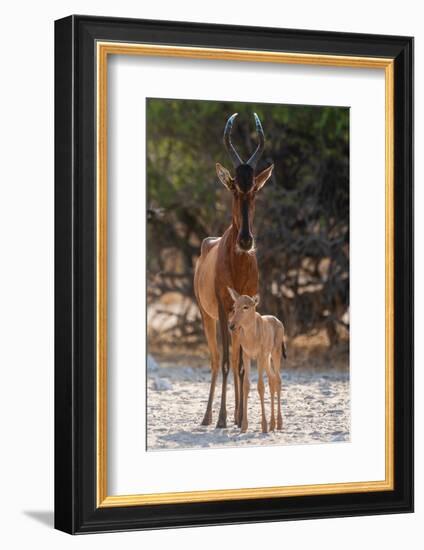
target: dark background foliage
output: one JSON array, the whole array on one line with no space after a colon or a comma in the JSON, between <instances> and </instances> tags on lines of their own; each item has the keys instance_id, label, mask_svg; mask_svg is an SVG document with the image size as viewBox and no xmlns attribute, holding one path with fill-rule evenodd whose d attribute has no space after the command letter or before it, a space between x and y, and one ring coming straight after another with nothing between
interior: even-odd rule
<instances>
[{"instance_id":1,"label":"dark background foliage","mask_svg":"<svg viewBox=\"0 0 424 550\"><path fill-rule=\"evenodd\" d=\"M228 116L235 112L239 113L233 128L232 140L242 158L246 160L257 146L253 112L260 116L266 137L265 151L258 165L258 172L273 162L275 166L272 178L258 194L254 227L260 273L261 312L277 315L285 322L289 336L325 331L329 345L336 343L348 329L349 277L349 108L180 100L148 99L147 104L147 255L149 322L149 342L172 342L189 345L203 340L200 317L193 294L193 269L203 237L222 235L231 220L231 195L217 180L214 163L219 162L233 172L231 162L222 143L223 130Z\"/></svg>"}]
</instances>

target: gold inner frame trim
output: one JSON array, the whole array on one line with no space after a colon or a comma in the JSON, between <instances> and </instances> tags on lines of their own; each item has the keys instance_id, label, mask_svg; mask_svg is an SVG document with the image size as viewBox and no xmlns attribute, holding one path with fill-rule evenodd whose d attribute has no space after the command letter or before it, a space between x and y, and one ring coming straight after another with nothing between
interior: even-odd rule
<instances>
[{"instance_id":1,"label":"gold inner frame trim","mask_svg":"<svg viewBox=\"0 0 424 550\"><path fill-rule=\"evenodd\" d=\"M389 58L379 58L225 49L156 45L148 44L97 41L96 45L97 63L97 88L96 92L97 106L97 234L97 339L96 343L97 377L97 507L112 507L248 499L383 491L394 490L394 181L394 60ZM107 492L107 64L109 55L130 55L257 62L360 68L384 69L385 73L385 289L385 443L385 480L372 481L233 489L140 494L109 496Z\"/></svg>"}]
</instances>

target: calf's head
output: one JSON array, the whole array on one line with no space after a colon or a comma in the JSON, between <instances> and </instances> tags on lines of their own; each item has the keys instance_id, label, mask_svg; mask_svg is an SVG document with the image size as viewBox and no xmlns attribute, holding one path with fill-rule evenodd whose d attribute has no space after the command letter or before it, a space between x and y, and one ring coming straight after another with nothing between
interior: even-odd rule
<instances>
[{"instance_id":1,"label":"calf's head","mask_svg":"<svg viewBox=\"0 0 424 550\"><path fill-rule=\"evenodd\" d=\"M231 142L231 131L237 112L229 117L225 127L223 140L234 166L234 178L227 169L220 164L216 163L216 169L219 180L233 193L233 223L238 231L236 246L238 252L254 252L254 241L252 225L254 213L256 193L263 187L272 174L273 164L258 174L256 172L256 166L263 152L265 141L264 134L260 120L255 112L254 115L259 143L255 151L247 162L243 162Z\"/></svg>"},{"instance_id":2,"label":"calf's head","mask_svg":"<svg viewBox=\"0 0 424 550\"><path fill-rule=\"evenodd\" d=\"M238 294L234 289L228 287L228 291L234 303L233 308L229 316L228 325L230 331L236 331L241 327L245 327L253 321L255 317L256 307L259 302L259 294L252 297Z\"/></svg>"}]
</instances>

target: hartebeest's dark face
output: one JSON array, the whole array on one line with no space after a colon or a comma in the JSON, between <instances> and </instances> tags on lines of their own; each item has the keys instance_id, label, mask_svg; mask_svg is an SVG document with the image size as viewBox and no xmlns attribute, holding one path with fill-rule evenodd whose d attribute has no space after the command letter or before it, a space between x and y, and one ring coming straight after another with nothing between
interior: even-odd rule
<instances>
[{"instance_id":1,"label":"hartebeest's dark face","mask_svg":"<svg viewBox=\"0 0 424 550\"><path fill-rule=\"evenodd\" d=\"M229 171L220 164L216 164L217 175L220 180L233 194L233 223L238 230L236 246L238 251L250 253L254 252L254 240L252 226L254 214L256 193L263 187L272 174L273 168L273 164L256 176L256 164L262 154L264 146L264 136L261 124L259 119L255 113L256 128L259 136L259 144L255 152L252 156L246 163L242 162L231 142L230 135L233 122L237 114L233 115L228 119L224 133L224 143L233 161L235 169L235 174L233 178Z\"/></svg>"}]
</instances>

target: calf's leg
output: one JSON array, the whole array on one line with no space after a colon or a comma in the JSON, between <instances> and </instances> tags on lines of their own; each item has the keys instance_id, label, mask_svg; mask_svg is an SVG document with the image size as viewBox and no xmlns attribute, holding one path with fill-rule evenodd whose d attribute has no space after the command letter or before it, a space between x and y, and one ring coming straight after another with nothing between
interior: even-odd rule
<instances>
[{"instance_id":1,"label":"calf's leg","mask_svg":"<svg viewBox=\"0 0 424 550\"><path fill-rule=\"evenodd\" d=\"M269 426L270 431L275 431L275 405L274 400L275 402L276 384L276 377L273 369L271 365L271 354L267 354L264 360L264 364L268 379L269 386L270 392L271 403L271 407L270 428Z\"/></svg>"},{"instance_id":2,"label":"calf's leg","mask_svg":"<svg viewBox=\"0 0 424 550\"><path fill-rule=\"evenodd\" d=\"M275 350L272 355L273 371L274 369L276 383L277 403L277 429L281 431L283 423L282 421L281 402L281 392L282 384L280 371L281 359L282 354L280 350Z\"/></svg>"},{"instance_id":3,"label":"calf's leg","mask_svg":"<svg viewBox=\"0 0 424 550\"><path fill-rule=\"evenodd\" d=\"M261 407L261 428L263 433L267 433L268 430L266 416L265 412L264 397L265 390L263 378L263 373L265 365L265 361L263 357L259 357L257 365L258 365L258 380L257 387L260 399Z\"/></svg>"}]
</instances>

